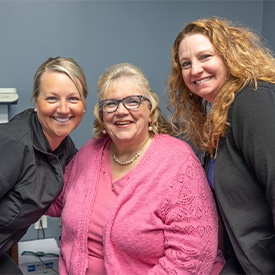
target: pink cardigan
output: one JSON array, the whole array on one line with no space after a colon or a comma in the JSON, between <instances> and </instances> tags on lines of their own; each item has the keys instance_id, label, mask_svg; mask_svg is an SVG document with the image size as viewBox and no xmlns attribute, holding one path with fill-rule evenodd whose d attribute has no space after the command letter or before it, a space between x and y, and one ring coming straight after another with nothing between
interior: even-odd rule
<instances>
[{"instance_id":1,"label":"pink cardigan","mask_svg":"<svg viewBox=\"0 0 275 275\"><path fill-rule=\"evenodd\" d=\"M217 257L218 226L216 210L211 191L200 163L188 144L176 138L166 135L157 135L133 172L107 217L103 233L104 257L106 272L111 275L146 274L204 274L218 274L224 262ZM60 266L60 275L85 275L88 264L88 255L87 240L89 224L101 169L101 161L103 149L108 139L104 138L98 140L92 139L80 149L78 153L66 168L64 190L46 214L53 216L62 216L62 228Z\"/></svg>"}]
</instances>

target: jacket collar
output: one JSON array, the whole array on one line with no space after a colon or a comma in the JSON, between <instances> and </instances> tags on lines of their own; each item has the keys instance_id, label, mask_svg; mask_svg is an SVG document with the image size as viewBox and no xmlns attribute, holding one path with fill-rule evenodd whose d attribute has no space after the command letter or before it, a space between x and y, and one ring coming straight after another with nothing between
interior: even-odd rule
<instances>
[{"instance_id":1,"label":"jacket collar","mask_svg":"<svg viewBox=\"0 0 275 275\"><path fill-rule=\"evenodd\" d=\"M52 154L53 152L47 139L43 132L42 127L37 116L37 114L34 110L30 115L30 126L32 130L33 138L33 143L35 148L45 153L49 153ZM68 137L66 137L57 148L54 152L55 155L59 156L64 153L67 147L68 141Z\"/></svg>"}]
</instances>

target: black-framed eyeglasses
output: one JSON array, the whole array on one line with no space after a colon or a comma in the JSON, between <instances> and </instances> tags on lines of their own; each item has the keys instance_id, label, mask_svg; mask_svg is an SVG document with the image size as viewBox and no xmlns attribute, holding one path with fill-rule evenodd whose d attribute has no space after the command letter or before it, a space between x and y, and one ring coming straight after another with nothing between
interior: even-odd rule
<instances>
[{"instance_id":1,"label":"black-framed eyeglasses","mask_svg":"<svg viewBox=\"0 0 275 275\"><path fill-rule=\"evenodd\" d=\"M141 95L131 95L133 96L128 96L120 100L114 99L108 99L100 101L99 103L103 111L107 113L111 113L115 112L118 108L119 104L122 103L124 107L128 110L133 110L139 108L142 100L146 100L151 103L149 99Z\"/></svg>"}]
</instances>

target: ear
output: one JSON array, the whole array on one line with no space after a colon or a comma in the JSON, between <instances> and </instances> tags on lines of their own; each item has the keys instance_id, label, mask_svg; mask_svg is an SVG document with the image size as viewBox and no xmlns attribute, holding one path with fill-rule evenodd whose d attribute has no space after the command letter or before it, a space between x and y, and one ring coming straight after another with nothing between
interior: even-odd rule
<instances>
[{"instance_id":1,"label":"ear","mask_svg":"<svg viewBox=\"0 0 275 275\"><path fill-rule=\"evenodd\" d=\"M37 98L34 98L34 108L37 109Z\"/></svg>"}]
</instances>

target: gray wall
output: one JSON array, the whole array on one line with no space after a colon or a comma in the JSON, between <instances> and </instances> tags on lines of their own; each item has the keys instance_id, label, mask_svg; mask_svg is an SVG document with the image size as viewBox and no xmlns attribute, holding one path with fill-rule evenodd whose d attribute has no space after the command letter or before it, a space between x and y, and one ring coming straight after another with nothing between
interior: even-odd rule
<instances>
[{"instance_id":1,"label":"gray wall","mask_svg":"<svg viewBox=\"0 0 275 275\"><path fill-rule=\"evenodd\" d=\"M11 87L16 88L19 95L18 104L10 106L10 117L28 107L32 107L31 97L33 76L38 66L46 59L51 56L63 56L75 58L83 68L86 75L90 92L87 101L87 111L81 124L71 135L78 147L82 146L88 139L92 137L93 109L96 99L96 83L99 76L106 67L121 62L131 62L143 69L149 80L153 89L160 97L162 110L167 114L164 92L167 78L170 68L170 60L172 44L175 37L184 25L190 21L202 17L217 16L239 21L261 33L270 41L271 45L275 48L275 38L273 34L273 16L275 9L275 3L271 1L195 1L102 1L0 1L0 88ZM60 232L59 222L50 218L49 227L46 231L46 236L58 236ZM37 233L32 227L23 240L37 238Z\"/></svg>"},{"instance_id":2,"label":"gray wall","mask_svg":"<svg viewBox=\"0 0 275 275\"><path fill-rule=\"evenodd\" d=\"M262 24L262 33L263 37L267 39L267 41L271 47L275 50L275 32L274 34L275 19L274 15L275 9L275 1L264 1L263 5Z\"/></svg>"}]
</instances>

